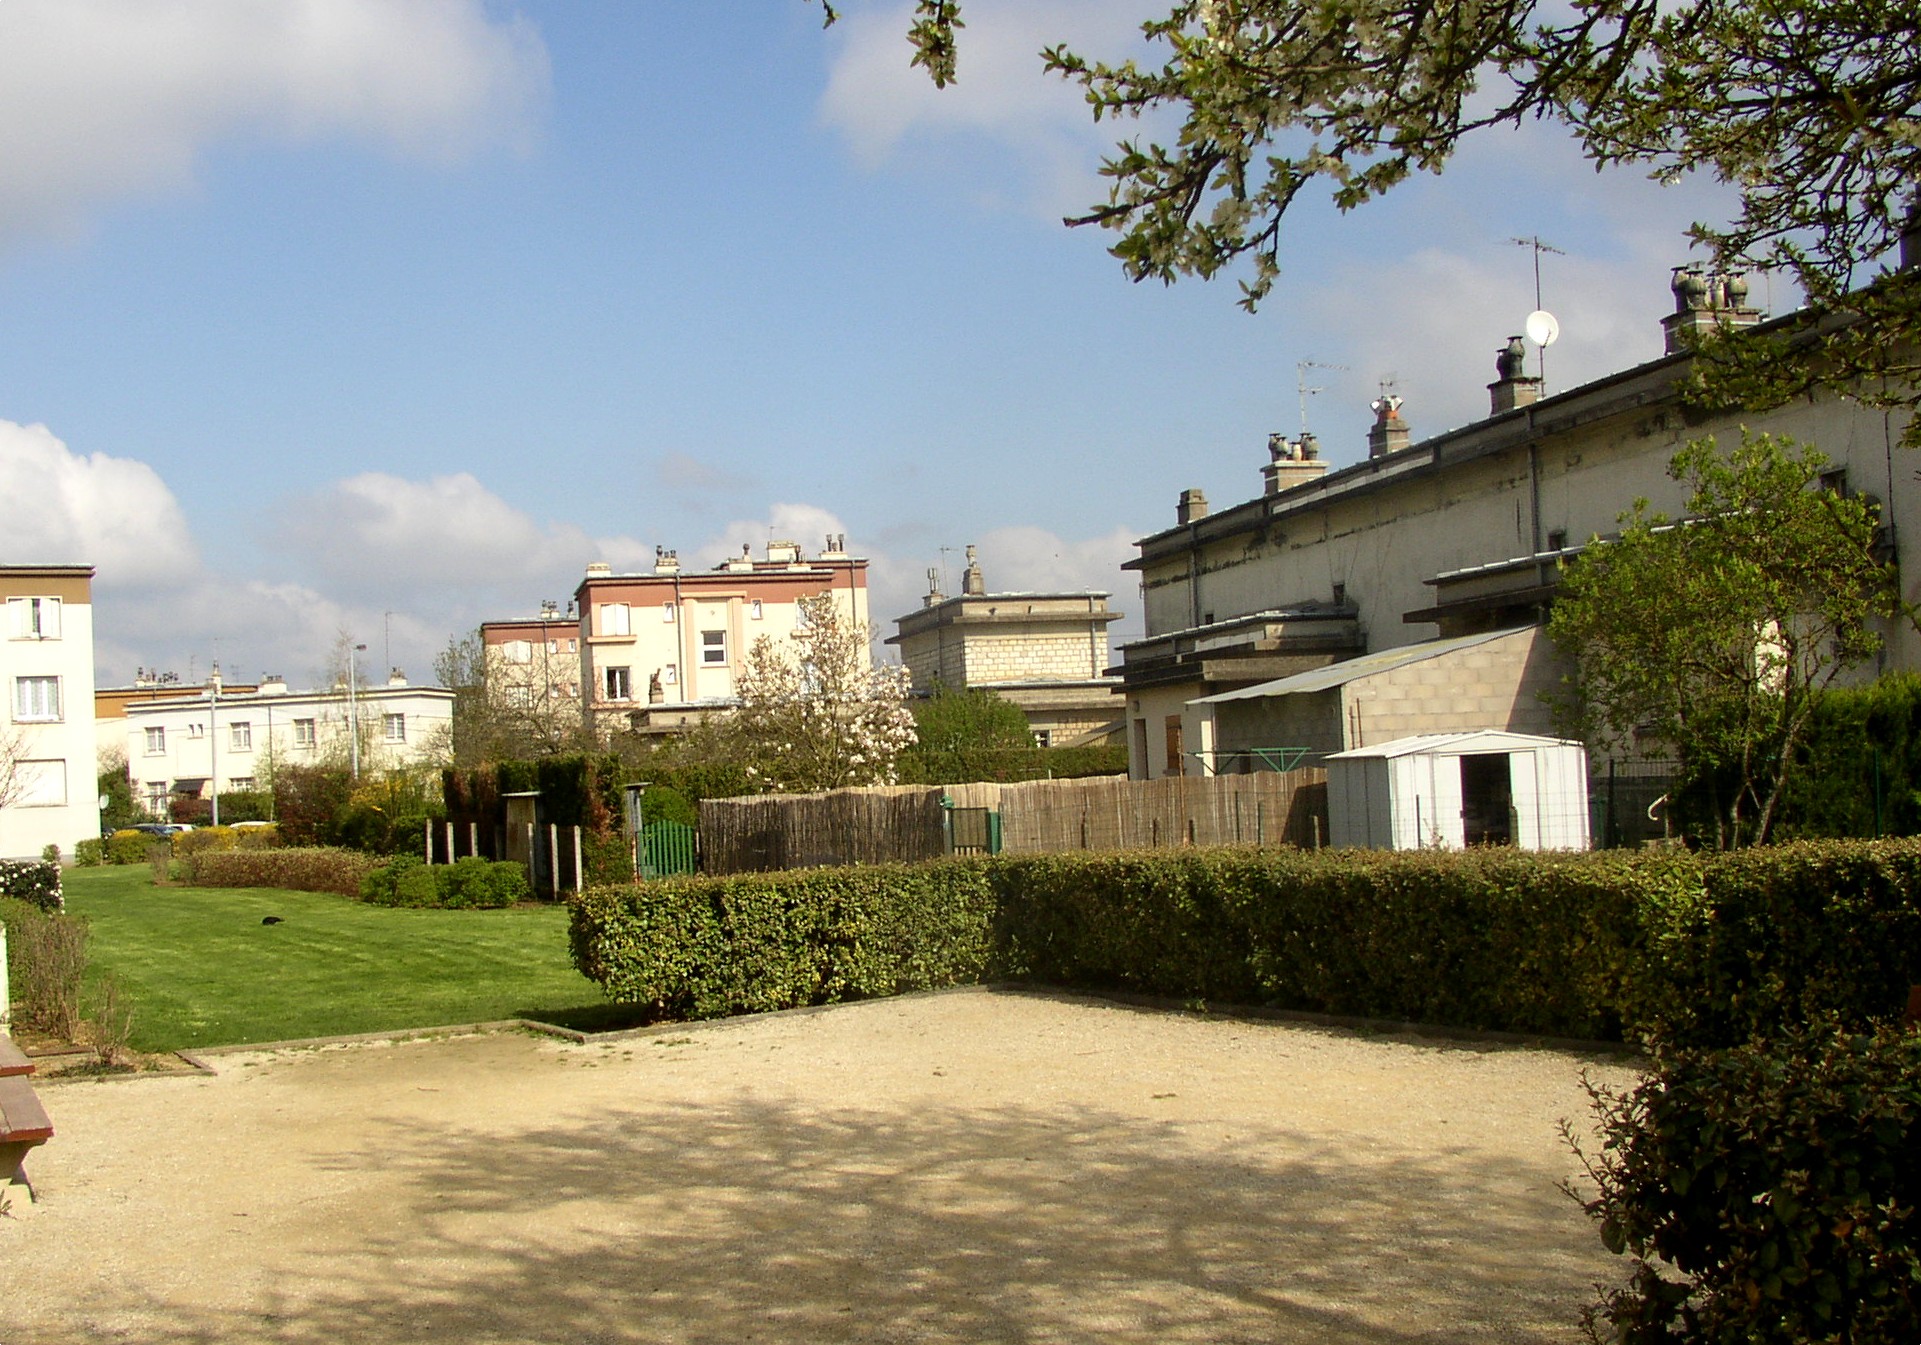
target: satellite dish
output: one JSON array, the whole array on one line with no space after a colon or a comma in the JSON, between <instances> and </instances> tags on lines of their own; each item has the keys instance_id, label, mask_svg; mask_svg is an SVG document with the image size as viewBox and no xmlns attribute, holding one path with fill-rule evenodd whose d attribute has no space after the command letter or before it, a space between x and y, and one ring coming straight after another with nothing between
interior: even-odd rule
<instances>
[{"instance_id":1,"label":"satellite dish","mask_svg":"<svg viewBox=\"0 0 1921 1345\"><path fill-rule=\"evenodd\" d=\"M1557 319L1550 313L1544 310L1536 310L1527 317L1525 324L1525 331L1530 341L1543 348L1554 343L1558 337L1560 329Z\"/></svg>"}]
</instances>

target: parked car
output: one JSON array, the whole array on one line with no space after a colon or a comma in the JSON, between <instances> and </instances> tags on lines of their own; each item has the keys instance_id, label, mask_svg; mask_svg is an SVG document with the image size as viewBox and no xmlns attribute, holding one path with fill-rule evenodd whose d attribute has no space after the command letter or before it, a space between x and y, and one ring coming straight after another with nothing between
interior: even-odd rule
<instances>
[{"instance_id":1,"label":"parked car","mask_svg":"<svg viewBox=\"0 0 1921 1345\"><path fill-rule=\"evenodd\" d=\"M127 829L143 832L161 838L168 838L178 833L194 830L192 824L164 823L138 823Z\"/></svg>"}]
</instances>

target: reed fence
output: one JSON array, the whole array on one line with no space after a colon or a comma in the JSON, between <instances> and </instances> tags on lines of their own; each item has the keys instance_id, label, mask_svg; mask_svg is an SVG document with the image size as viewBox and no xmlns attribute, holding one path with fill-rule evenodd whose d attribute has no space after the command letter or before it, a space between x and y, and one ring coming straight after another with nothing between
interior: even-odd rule
<instances>
[{"instance_id":1,"label":"reed fence","mask_svg":"<svg viewBox=\"0 0 1921 1345\"><path fill-rule=\"evenodd\" d=\"M957 808L983 808L1000 813L1003 852L1054 852L1232 844L1289 844L1305 848L1324 844L1327 824L1326 770L1307 766L1290 772L1132 781L1122 777L937 787L883 786L818 794L706 800L700 804L702 869L717 874L839 864L922 860L945 854L949 845L943 797Z\"/></svg>"}]
</instances>

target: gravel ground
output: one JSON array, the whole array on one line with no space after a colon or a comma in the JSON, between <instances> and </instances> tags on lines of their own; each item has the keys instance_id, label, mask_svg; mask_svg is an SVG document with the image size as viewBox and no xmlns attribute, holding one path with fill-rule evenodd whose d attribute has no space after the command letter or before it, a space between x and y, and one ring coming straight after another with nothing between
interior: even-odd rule
<instances>
[{"instance_id":1,"label":"gravel ground","mask_svg":"<svg viewBox=\"0 0 1921 1345\"><path fill-rule=\"evenodd\" d=\"M1570 1341L1596 1281L1622 1273L1559 1183L1578 1169L1557 1122L1589 1120L1581 1079L1628 1084L1629 1067L1608 1057L1152 1011L1044 994L967 990L657 1031L584 1046L515 1033L221 1055L216 1076L42 1084L58 1134L28 1162L41 1199L20 1218L0 1219L0 1340L15 1345L91 1340L335 1342L1258 1342Z\"/></svg>"}]
</instances>

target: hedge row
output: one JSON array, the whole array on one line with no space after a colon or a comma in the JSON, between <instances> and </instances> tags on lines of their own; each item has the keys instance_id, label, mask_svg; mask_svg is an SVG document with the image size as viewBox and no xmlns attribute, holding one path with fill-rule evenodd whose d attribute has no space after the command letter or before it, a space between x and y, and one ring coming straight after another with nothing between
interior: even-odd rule
<instances>
[{"instance_id":1,"label":"hedge row","mask_svg":"<svg viewBox=\"0 0 1921 1345\"><path fill-rule=\"evenodd\" d=\"M194 885L213 887L267 887L303 891L330 892L358 899L364 877L379 864L377 859L362 852L330 847L293 847L261 850L210 850L188 856L184 861L185 879Z\"/></svg>"},{"instance_id":2,"label":"hedge row","mask_svg":"<svg viewBox=\"0 0 1921 1345\"><path fill-rule=\"evenodd\" d=\"M0 861L0 896L23 901L44 911L57 913L65 908L58 862L43 861Z\"/></svg>"},{"instance_id":3,"label":"hedge row","mask_svg":"<svg viewBox=\"0 0 1921 1345\"><path fill-rule=\"evenodd\" d=\"M362 879L359 896L368 903L387 906L454 909L502 908L533 897L525 865L512 862L497 862L470 856L445 865L429 866L414 856L405 856L372 871Z\"/></svg>"},{"instance_id":4,"label":"hedge row","mask_svg":"<svg viewBox=\"0 0 1921 1345\"><path fill-rule=\"evenodd\" d=\"M1921 842L1820 842L1726 855L1626 852L1551 854L1504 851L1410 853L1225 849L1109 855L1009 856L908 866L763 874L589 890L573 906L575 964L617 1000L651 1004L666 1015L717 1016L997 978L1538 1034L1716 1046L1774 1032L1827 1012L1863 1024L1901 1012L1909 983L1921 982Z\"/></svg>"}]
</instances>

